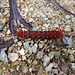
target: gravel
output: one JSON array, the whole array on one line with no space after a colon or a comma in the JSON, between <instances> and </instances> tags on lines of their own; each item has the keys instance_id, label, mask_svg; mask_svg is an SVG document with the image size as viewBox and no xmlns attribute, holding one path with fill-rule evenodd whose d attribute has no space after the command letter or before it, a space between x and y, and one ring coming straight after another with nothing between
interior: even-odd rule
<instances>
[{"instance_id":1,"label":"gravel","mask_svg":"<svg viewBox=\"0 0 75 75\"><path fill-rule=\"evenodd\" d=\"M61 75L68 75L66 74L74 75L75 73L75 62L74 64L75 58L75 34L66 34L68 35L63 35L65 36L62 42L69 44L70 45L65 48L62 46L62 48L57 46L58 43L60 44L61 43L56 41L58 40L58 39L55 41L50 40L50 41L46 39L42 39L20 38L16 38L16 35L15 38L14 43L11 47L0 50L0 75L35 75L56 75L54 74ZM21 24L20 27L21 30L26 31L28 30L33 31L41 31L55 30L57 28L64 29L63 33L65 33L75 31L75 17L74 17L63 12L56 7L51 3L47 2L47 0L17 0L18 10L19 12L25 20L33 26L33 28L29 29L25 27ZM10 14L9 13L9 0L0 0L0 36L12 35L9 29L9 25L8 23ZM58 3L68 10L68 11L75 12L74 5L75 7L75 1L73 0L58 0ZM4 41L8 41L13 38L10 37L8 38L1 38L0 40L0 44ZM17 25L15 25L15 30L18 31ZM65 61L61 61L62 58ZM67 43L66 41L67 39ZM68 69L68 73L67 71Z\"/></svg>"}]
</instances>

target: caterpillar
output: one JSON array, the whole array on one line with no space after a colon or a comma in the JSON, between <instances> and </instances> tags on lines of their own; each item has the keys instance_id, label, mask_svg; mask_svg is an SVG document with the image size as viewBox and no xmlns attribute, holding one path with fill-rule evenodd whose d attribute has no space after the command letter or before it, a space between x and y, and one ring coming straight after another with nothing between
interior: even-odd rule
<instances>
[{"instance_id":1,"label":"caterpillar","mask_svg":"<svg viewBox=\"0 0 75 75\"><path fill-rule=\"evenodd\" d=\"M58 39L63 38L63 28L61 31L59 28L57 32L57 30L47 31L22 31L16 32L17 34L17 38L21 37L19 38L26 38L24 37L29 38L35 39L33 38L44 39Z\"/></svg>"}]
</instances>

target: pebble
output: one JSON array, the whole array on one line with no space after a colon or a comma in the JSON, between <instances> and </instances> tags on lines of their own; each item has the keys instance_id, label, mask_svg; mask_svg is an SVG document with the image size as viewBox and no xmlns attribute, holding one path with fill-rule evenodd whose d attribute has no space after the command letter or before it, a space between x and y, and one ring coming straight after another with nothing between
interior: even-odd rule
<instances>
[{"instance_id":1,"label":"pebble","mask_svg":"<svg viewBox=\"0 0 75 75\"><path fill-rule=\"evenodd\" d=\"M28 52L27 48L26 50L25 48L25 54L29 53Z\"/></svg>"},{"instance_id":2,"label":"pebble","mask_svg":"<svg viewBox=\"0 0 75 75\"><path fill-rule=\"evenodd\" d=\"M54 56L54 52L50 52L49 55L50 61Z\"/></svg>"},{"instance_id":3,"label":"pebble","mask_svg":"<svg viewBox=\"0 0 75 75\"><path fill-rule=\"evenodd\" d=\"M43 73L42 71L38 71L37 74L38 75L48 75L48 73Z\"/></svg>"},{"instance_id":4,"label":"pebble","mask_svg":"<svg viewBox=\"0 0 75 75\"><path fill-rule=\"evenodd\" d=\"M70 15L66 15L65 18L68 19L70 18Z\"/></svg>"},{"instance_id":5,"label":"pebble","mask_svg":"<svg viewBox=\"0 0 75 75\"><path fill-rule=\"evenodd\" d=\"M68 53L70 54L74 54L75 52L75 50L69 50Z\"/></svg>"},{"instance_id":6,"label":"pebble","mask_svg":"<svg viewBox=\"0 0 75 75\"><path fill-rule=\"evenodd\" d=\"M8 15L9 11L10 10L7 10L3 13L6 15Z\"/></svg>"},{"instance_id":7,"label":"pebble","mask_svg":"<svg viewBox=\"0 0 75 75\"><path fill-rule=\"evenodd\" d=\"M18 54L16 53L8 53L8 58L13 62L15 62L18 58Z\"/></svg>"},{"instance_id":8,"label":"pebble","mask_svg":"<svg viewBox=\"0 0 75 75\"><path fill-rule=\"evenodd\" d=\"M40 15L42 16L40 17L46 18L46 17L42 11L40 10L36 12Z\"/></svg>"},{"instance_id":9,"label":"pebble","mask_svg":"<svg viewBox=\"0 0 75 75\"><path fill-rule=\"evenodd\" d=\"M54 68L58 68L58 63L55 63Z\"/></svg>"},{"instance_id":10,"label":"pebble","mask_svg":"<svg viewBox=\"0 0 75 75\"><path fill-rule=\"evenodd\" d=\"M44 67L48 65L47 64L50 62L50 58L46 55L44 55L43 59L43 63Z\"/></svg>"},{"instance_id":11,"label":"pebble","mask_svg":"<svg viewBox=\"0 0 75 75\"><path fill-rule=\"evenodd\" d=\"M3 30L4 25L1 25L0 23L0 31Z\"/></svg>"},{"instance_id":12,"label":"pebble","mask_svg":"<svg viewBox=\"0 0 75 75\"><path fill-rule=\"evenodd\" d=\"M37 49L38 46L36 42L34 45Z\"/></svg>"},{"instance_id":13,"label":"pebble","mask_svg":"<svg viewBox=\"0 0 75 75\"><path fill-rule=\"evenodd\" d=\"M22 56L22 59L23 61L27 59L26 58L23 54Z\"/></svg>"},{"instance_id":14,"label":"pebble","mask_svg":"<svg viewBox=\"0 0 75 75\"><path fill-rule=\"evenodd\" d=\"M69 55L68 57L71 63L72 62L75 60L73 55Z\"/></svg>"},{"instance_id":15,"label":"pebble","mask_svg":"<svg viewBox=\"0 0 75 75\"><path fill-rule=\"evenodd\" d=\"M10 68L10 72L13 72L15 70L12 68Z\"/></svg>"},{"instance_id":16,"label":"pebble","mask_svg":"<svg viewBox=\"0 0 75 75\"><path fill-rule=\"evenodd\" d=\"M75 63L71 63L70 65L71 69L75 71Z\"/></svg>"},{"instance_id":17,"label":"pebble","mask_svg":"<svg viewBox=\"0 0 75 75\"><path fill-rule=\"evenodd\" d=\"M66 28L63 30L68 31L70 32L71 31L71 27L69 25L64 27Z\"/></svg>"},{"instance_id":18,"label":"pebble","mask_svg":"<svg viewBox=\"0 0 75 75\"><path fill-rule=\"evenodd\" d=\"M55 63L51 63L45 68L46 72L47 72L51 71L52 67L56 64Z\"/></svg>"},{"instance_id":19,"label":"pebble","mask_svg":"<svg viewBox=\"0 0 75 75\"><path fill-rule=\"evenodd\" d=\"M71 48L72 47L72 38L69 38L69 37L64 36L65 39L63 39L63 42L70 45L69 46L66 46L66 48ZM67 39L65 40L65 39ZM67 40L67 41L66 40Z\"/></svg>"},{"instance_id":20,"label":"pebble","mask_svg":"<svg viewBox=\"0 0 75 75\"><path fill-rule=\"evenodd\" d=\"M29 42L24 42L26 43L23 43L25 49L28 49L29 45Z\"/></svg>"},{"instance_id":21,"label":"pebble","mask_svg":"<svg viewBox=\"0 0 75 75\"><path fill-rule=\"evenodd\" d=\"M32 60L30 59L27 60L29 65L30 64L32 63Z\"/></svg>"},{"instance_id":22,"label":"pebble","mask_svg":"<svg viewBox=\"0 0 75 75\"><path fill-rule=\"evenodd\" d=\"M72 18L72 22L75 22L75 18Z\"/></svg>"},{"instance_id":23,"label":"pebble","mask_svg":"<svg viewBox=\"0 0 75 75\"><path fill-rule=\"evenodd\" d=\"M52 19L53 17L52 13L48 13L47 17L48 15L48 19Z\"/></svg>"},{"instance_id":24,"label":"pebble","mask_svg":"<svg viewBox=\"0 0 75 75\"><path fill-rule=\"evenodd\" d=\"M0 21L0 25L3 26L2 23L1 18ZM1 16L0 15L0 17L1 17Z\"/></svg>"},{"instance_id":25,"label":"pebble","mask_svg":"<svg viewBox=\"0 0 75 75\"><path fill-rule=\"evenodd\" d=\"M32 55L32 51L33 51L31 47L29 46L29 42L24 42L26 43L23 43L25 49L28 49L30 55L31 53Z\"/></svg>"},{"instance_id":26,"label":"pebble","mask_svg":"<svg viewBox=\"0 0 75 75\"><path fill-rule=\"evenodd\" d=\"M14 48L13 44L11 47L10 45L8 52L11 53L11 52Z\"/></svg>"},{"instance_id":27,"label":"pebble","mask_svg":"<svg viewBox=\"0 0 75 75\"><path fill-rule=\"evenodd\" d=\"M6 23L6 19L4 18L2 22L4 25Z\"/></svg>"},{"instance_id":28,"label":"pebble","mask_svg":"<svg viewBox=\"0 0 75 75\"><path fill-rule=\"evenodd\" d=\"M52 69L52 72L57 75L58 75L58 69Z\"/></svg>"},{"instance_id":29,"label":"pebble","mask_svg":"<svg viewBox=\"0 0 75 75\"><path fill-rule=\"evenodd\" d=\"M15 39L14 42L17 43L18 41L18 39Z\"/></svg>"},{"instance_id":30,"label":"pebble","mask_svg":"<svg viewBox=\"0 0 75 75\"><path fill-rule=\"evenodd\" d=\"M24 50L24 48L23 48L19 51L18 51L21 55L25 55Z\"/></svg>"},{"instance_id":31,"label":"pebble","mask_svg":"<svg viewBox=\"0 0 75 75\"><path fill-rule=\"evenodd\" d=\"M3 62L8 62L7 56L4 50L1 50L0 53L0 60L5 61Z\"/></svg>"},{"instance_id":32,"label":"pebble","mask_svg":"<svg viewBox=\"0 0 75 75\"><path fill-rule=\"evenodd\" d=\"M43 57L44 52L43 51L39 51L36 56L39 60L40 59Z\"/></svg>"},{"instance_id":33,"label":"pebble","mask_svg":"<svg viewBox=\"0 0 75 75\"><path fill-rule=\"evenodd\" d=\"M22 42L20 40L17 45L20 46L22 46Z\"/></svg>"},{"instance_id":34,"label":"pebble","mask_svg":"<svg viewBox=\"0 0 75 75\"><path fill-rule=\"evenodd\" d=\"M20 67L18 65L16 68L17 72L18 71Z\"/></svg>"},{"instance_id":35,"label":"pebble","mask_svg":"<svg viewBox=\"0 0 75 75\"><path fill-rule=\"evenodd\" d=\"M57 58L59 58L60 54L60 51L56 51L58 52L54 52L54 56Z\"/></svg>"},{"instance_id":36,"label":"pebble","mask_svg":"<svg viewBox=\"0 0 75 75\"><path fill-rule=\"evenodd\" d=\"M28 71L28 67L23 67L22 70L23 73L27 73Z\"/></svg>"},{"instance_id":37,"label":"pebble","mask_svg":"<svg viewBox=\"0 0 75 75\"><path fill-rule=\"evenodd\" d=\"M32 68L29 68L29 72L32 72Z\"/></svg>"},{"instance_id":38,"label":"pebble","mask_svg":"<svg viewBox=\"0 0 75 75\"><path fill-rule=\"evenodd\" d=\"M32 50L34 54L37 53L37 48L38 47L34 46L33 45Z\"/></svg>"},{"instance_id":39,"label":"pebble","mask_svg":"<svg viewBox=\"0 0 75 75\"><path fill-rule=\"evenodd\" d=\"M11 34L10 30L7 30L7 35Z\"/></svg>"},{"instance_id":40,"label":"pebble","mask_svg":"<svg viewBox=\"0 0 75 75\"><path fill-rule=\"evenodd\" d=\"M37 60L35 60L33 61L34 65L38 64Z\"/></svg>"},{"instance_id":41,"label":"pebble","mask_svg":"<svg viewBox=\"0 0 75 75\"><path fill-rule=\"evenodd\" d=\"M67 72L69 68L68 64L63 60L65 59L61 59L61 61L59 65L62 72Z\"/></svg>"},{"instance_id":42,"label":"pebble","mask_svg":"<svg viewBox=\"0 0 75 75\"><path fill-rule=\"evenodd\" d=\"M44 43L39 43L39 48L43 48Z\"/></svg>"},{"instance_id":43,"label":"pebble","mask_svg":"<svg viewBox=\"0 0 75 75\"><path fill-rule=\"evenodd\" d=\"M33 19L31 18L30 17L29 22L33 22Z\"/></svg>"}]
</instances>

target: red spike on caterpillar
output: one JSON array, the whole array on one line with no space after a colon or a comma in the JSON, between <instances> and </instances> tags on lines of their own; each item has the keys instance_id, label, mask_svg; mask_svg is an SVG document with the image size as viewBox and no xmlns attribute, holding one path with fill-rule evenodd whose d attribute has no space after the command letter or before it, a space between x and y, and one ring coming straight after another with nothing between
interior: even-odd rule
<instances>
[{"instance_id":1,"label":"red spike on caterpillar","mask_svg":"<svg viewBox=\"0 0 75 75\"><path fill-rule=\"evenodd\" d=\"M26 38L24 37L29 38L35 39L33 38L44 39L60 39L62 37L63 39L63 29L61 30L58 29L58 31L54 30L50 31L23 31L17 32L17 38L21 37L19 38Z\"/></svg>"}]
</instances>

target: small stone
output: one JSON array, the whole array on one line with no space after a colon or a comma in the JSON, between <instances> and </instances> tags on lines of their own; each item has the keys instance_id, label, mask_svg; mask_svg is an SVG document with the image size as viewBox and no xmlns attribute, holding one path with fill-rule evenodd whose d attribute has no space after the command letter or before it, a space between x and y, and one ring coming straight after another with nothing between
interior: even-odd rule
<instances>
[{"instance_id":1,"label":"small stone","mask_svg":"<svg viewBox=\"0 0 75 75\"><path fill-rule=\"evenodd\" d=\"M39 43L39 48L43 48L44 43L43 45L43 43Z\"/></svg>"},{"instance_id":2,"label":"small stone","mask_svg":"<svg viewBox=\"0 0 75 75\"><path fill-rule=\"evenodd\" d=\"M18 46L22 46L22 42L20 42L22 41L18 42L17 46L18 44Z\"/></svg>"},{"instance_id":3,"label":"small stone","mask_svg":"<svg viewBox=\"0 0 75 75\"><path fill-rule=\"evenodd\" d=\"M29 52L27 51L29 50L25 49L25 54Z\"/></svg>"},{"instance_id":4,"label":"small stone","mask_svg":"<svg viewBox=\"0 0 75 75\"><path fill-rule=\"evenodd\" d=\"M25 8L25 12L28 12L29 9L27 8Z\"/></svg>"},{"instance_id":5,"label":"small stone","mask_svg":"<svg viewBox=\"0 0 75 75\"><path fill-rule=\"evenodd\" d=\"M9 12L9 10L6 10L4 13L6 16Z\"/></svg>"},{"instance_id":6,"label":"small stone","mask_svg":"<svg viewBox=\"0 0 75 75\"><path fill-rule=\"evenodd\" d=\"M29 68L29 72L32 72L32 68Z\"/></svg>"},{"instance_id":7,"label":"small stone","mask_svg":"<svg viewBox=\"0 0 75 75\"><path fill-rule=\"evenodd\" d=\"M18 58L18 54L16 53L8 53L8 58L13 62L15 62Z\"/></svg>"},{"instance_id":8,"label":"small stone","mask_svg":"<svg viewBox=\"0 0 75 75\"><path fill-rule=\"evenodd\" d=\"M48 13L47 17L48 15L48 19L52 19L53 17L52 13Z\"/></svg>"},{"instance_id":9,"label":"small stone","mask_svg":"<svg viewBox=\"0 0 75 75\"><path fill-rule=\"evenodd\" d=\"M74 54L75 52L75 50L69 50L68 53L70 54Z\"/></svg>"},{"instance_id":10,"label":"small stone","mask_svg":"<svg viewBox=\"0 0 75 75\"><path fill-rule=\"evenodd\" d=\"M10 72L13 72L15 70L12 68L10 68Z\"/></svg>"},{"instance_id":11,"label":"small stone","mask_svg":"<svg viewBox=\"0 0 75 75\"><path fill-rule=\"evenodd\" d=\"M41 59L43 56L44 52L40 51L39 51L36 56L37 56L38 59Z\"/></svg>"},{"instance_id":12,"label":"small stone","mask_svg":"<svg viewBox=\"0 0 75 75\"><path fill-rule=\"evenodd\" d=\"M1 25L0 23L0 31L3 29L4 25Z\"/></svg>"},{"instance_id":13,"label":"small stone","mask_svg":"<svg viewBox=\"0 0 75 75\"><path fill-rule=\"evenodd\" d=\"M52 67L56 64L55 63L51 63L45 68L46 72L47 72L51 71Z\"/></svg>"},{"instance_id":14,"label":"small stone","mask_svg":"<svg viewBox=\"0 0 75 75\"><path fill-rule=\"evenodd\" d=\"M75 63L71 63L70 65L71 69L75 71Z\"/></svg>"},{"instance_id":15,"label":"small stone","mask_svg":"<svg viewBox=\"0 0 75 75\"><path fill-rule=\"evenodd\" d=\"M35 60L33 62L35 66L38 62L36 61L38 60Z\"/></svg>"},{"instance_id":16,"label":"small stone","mask_svg":"<svg viewBox=\"0 0 75 75\"><path fill-rule=\"evenodd\" d=\"M54 56L57 58L59 58L60 54L60 51L56 51L58 52L54 52Z\"/></svg>"},{"instance_id":17,"label":"small stone","mask_svg":"<svg viewBox=\"0 0 75 75\"><path fill-rule=\"evenodd\" d=\"M65 39L63 39L63 42L70 45L69 46L66 46L66 48L71 48L72 47L72 38L66 37L66 36L64 36ZM66 39L66 40L65 40Z\"/></svg>"},{"instance_id":18,"label":"small stone","mask_svg":"<svg viewBox=\"0 0 75 75\"><path fill-rule=\"evenodd\" d=\"M1 24L0 28L2 28L3 24L2 26L2 21L0 19L0 26Z\"/></svg>"},{"instance_id":19,"label":"small stone","mask_svg":"<svg viewBox=\"0 0 75 75\"><path fill-rule=\"evenodd\" d=\"M54 56L54 52L50 52L49 55L50 61Z\"/></svg>"},{"instance_id":20,"label":"small stone","mask_svg":"<svg viewBox=\"0 0 75 75\"><path fill-rule=\"evenodd\" d=\"M33 11L33 8L30 8L30 11Z\"/></svg>"},{"instance_id":21,"label":"small stone","mask_svg":"<svg viewBox=\"0 0 75 75\"><path fill-rule=\"evenodd\" d=\"M67 31L71 32L69 31L71 31L71 27L70 26L66 26L64 30Z\"/></svg>"},{"instance_id":22,"label":"small stone","mask_svg":"<svg viewBox=\"0 0 75 75\"><path fill-rule=\"evenodd\" d=\"M23 54L22 56L22 59L23 61L27 59L26 58Z\"/></svg>"},{"instance_id":23,"label":"small stone","mask_svg":"<svg viewBox=\"0 0 75 75\"><path fill-rule=\"evenodd\" d=\"M32 60L30 59L28 59L28 63L31 64L32 62Z\"/></svg>"},{"instance_id":24,"label":"small stone","mask_svg":"<svg viewBox=\"0 0 75 75\"><path fill-rule=\"evenodd\" d=\"M59 25L58 24L54 24L55 29L56 28L59 28Z\"/></svg>"},{"instance_id":25,"label":"small stone","mask_svg":"<svg viewBox=\"0 0 75 75\"><path fill-rule=\"evenodd\" d=\"M37 53L37 47L35 46L32 47L33 53Z\"/></svg>"},{"instance_id":26,"label":"small stone","mask_svg":"<svg viewBox=\"0 0 75 75\"><path fill-rule=\"evenodd\" d=\"M20 67L18 65L16 68L17 72L18 71Z\"/></svg>"},{"instance_id":27,"label":"small stone","mask_svg":"<svg viewBox=\"0 0 75 75\"><path fill-rule=\"evenodd\" d=\"M37 31L37 30L34 26L32 30L33 31Z\"/></svg>"},{"instance_id":28,"label":"small stone","mask_svg":"<svg viewBox=\"0 0 75 75\"><path fill-rule=\"evenodd\" d=\"M4 18L2 22L4 25L6 23L6 19Z\"/></svg>"},{"instance_id":29,"label":"small stone","mask_svg":"<svg viewBox=\"0 0 75 75\"><path fill-rule=\"evenodd\" d=\"M68 50L66 49L61 50L64 52L65 52Z\"/></svg>"},{"instance_id":30,"label":"small stone","mask_svg":"<svg viewBox=\"0 0 75 75\"><path fill-rule=\"evenodd\" d=\"M29 22L33 22L33 19L31 18L30 17Z\"/></svg>"},{"instance_id":31,"label":"small stone","mask_svg":"<svg viewBox=\"0 0 75 75\"><path fill-rule=\"evenodd\" d=\"M38 46L36 42L34 45L37 49Z\"/></svg>"},{"instance_id":32,"label":"small stone","mask_svg":"<svg viewBox=\"0 0 75 75\"><path fill-rule=\"evenodd\" d=\"M13 44L11 47L10 45L8 52L11 53L11 52L14 48Z\"/></svg>"},{"instance_id":33,"label":"small stone","mask_svg":"<svg viewBox=\"0 0 75 75\"><path fill-rule=\"evenodd\" d=\"M20 51L18 51L21 55L25 55L23 47Z\"/></svg>"},{"instance_id":34,"label":"small stone","mask_svg":"<svg viewBox=\"0 0 75 75\"><path fill-rule=\"evenodd\" d=\"M11 34L10 30L8 30L7 33L7 35Z\"/></svg>"},{"instance_id":35,"label":"small stone","mask_svg":"<svg viewBox=\"0 0 75 75\"><path fill-rule=\"evenodd\" d=\"M48 66L46 65L50 62L50 58L46 55L44 55L43 60L43 65L46 66Z\"/></svg>"},{"instance_id":36,"label":"small stone","mask_svg":"<svg viewBox=\"0 0 75 75\"><path fill-rule=\"evenodd\" d=\"M61 61L59 65L62 72L67 72L69 68L68 64L63 60L65 59L61 59Z\"/></svg>"},{"instance_id":37,"label":"small stone","mask_svg":"<svg viewBox=\"0 0 75 75\"><path fill-rule=\"evenodd\" d=\"M58 75L58 69L52 69L52 72L57 75Z\"/></svg>"},{"instance_id":38,"label":"small stone","mask_svg":"<svg viewBox=\"0 0 75 75\"><path fill-rule=\"evenodd\" d=\"M3 68L4 72L6 68L4 66Z\"/></svg>"},{"instance_id":39,"label":"small stone","mask_svg":"<svg viewBox=\"0 0 75 75\"><path fill-rule=\"evenodd\" d=\"M58 68L58 64L56 63L55 62L54 68Z\"/></svg>"},{"instance_id":40,"label":"small stone","mask_svg":"<svg viewBox=\"0 0 75 75\"><path fill-rule=\"evenodd\" d=\"M23 67L22 70L23 73L27 73L28 71L28 67Z\"/></svg>"},{"instance_id":41,"label":"small stone","mask_svg":"<svg viewBox=\"0 0 75 75\"><path fill-rule=\"evenodd\" d=\"M64 5L63 3L63 8L67 10L68 11L73 13L72 10L71 5L70 7L69 2L66 1L68 0L65 0ZM67 5L67 3L68 3L68 4Z\"/></svg>"},{"instance_id":42,"label":"small stone","mask_svg":"<svg viewBox=\"0 0 75 75\"><path fill-rule=\"evenodd\" d=\"M5 61L3 62L8 62L7 56L5 52L6 51L1 50L0 55L0 60Z\"/></svg>"},{"instance_id":43,"label":"small stone","mask_svg":"<svg viewBox=\"0 0 75 75\"><path fill-rule=\"evenodd\" d=\"M17 43L18 41L18 39L15 39L14 42Z\"/></svg>"},{"instance_id":44,"label":"small stone","mask_svg":"<svg viewBox=\"0 0 75 75\"><path fill-rule=\"evenodd\" d=\"M23 4L23 0L20 0L21 4Z\"/></svg>"},{"instance_id":45,"label":"small stone","mask_svg":"<svg viewBox=\"0 0 75 75\"><path fill-rule=\"evenodd\" d=\"M42 71L38 71L37 74L38 75L48 75L48 73L43 73Z\"/></svg>"},{"instance_id":46,"label":"small stone","mask_svg":"<svg viewBox=\"0 0 75 75\"><path fill-rule=\"evenodd\" d=\"M42 71L38 71L37 74L38 75L43 75L43 72Z\"/></svg>"},{"instance_id":47,"label":"small stone","mask_svg":"<svg viewBox=\"0 0 75 75\"><path fill-rule=\"evenodd\" d=\"M23 43L25 50L26 48L29 52L29 54L32 54L32 49L29 45L29 42L24 42L26 43Z\"/></svg>"},{"instance_id":48,"label":"small stone","mask_svg":"<svg viewBox=\"0 0 75 75\"><path fill-rule=\"evenodd\" d=\"M69 57L68 57L71 63L72 62L75 60L73 55L69 55Z\"/></svg>"},{"instance_id":49,"label":"small stone","mask_svg":"<svg viewBox=\"0 0 75 75\"><path fill-rule=\"evenodd\" d=\"M38 13L37 14L41 15L41 17L46 18L46 17L42 11L40 10L36 12Z\"/></svg>"},{"instance_id":50,"label":"small stone","mask_svg":"<svg viewBox=\"0 0 75 75\"><path fill-rule=\"evenodd\" d=\"M68 15L66 15L65 18L68 19L71 17Z\"/></svg>"}]
</instances>

